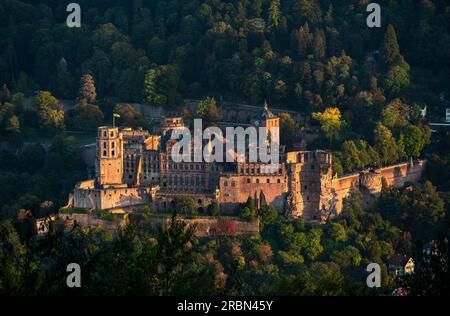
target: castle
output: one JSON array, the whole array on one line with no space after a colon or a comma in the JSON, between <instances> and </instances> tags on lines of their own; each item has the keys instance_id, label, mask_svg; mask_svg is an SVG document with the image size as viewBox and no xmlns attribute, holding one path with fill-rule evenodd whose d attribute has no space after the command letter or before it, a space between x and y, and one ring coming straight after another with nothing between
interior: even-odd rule
<instances>
[{"instance_id":1,"label":"castle","mask_svg":"<svg viewBox=\"0 0 450 316\"><path fill-rule=\"evenodd\" d=\"M264 163L243 161L227 162L173 162L170 151L176 140L170 137L173 130L184 125L182 117L164 119L154 134L141 129L122 128L102 126L98 128L96 143L95 178L78 183L73 191L71 206L75 207L101 210L130 209L137 206L151 204L156 211L169 211L174 207L176 197L186 195L193 198L200 214L206 213L209 205L217 201L222 214L233 214L238 208L240 203L245 203L251 196L257 208L267 204L291 218L302 218L307 222L320 222L341 212L343 199L348 195L352 188L358 188L369 199L380 192L383 177L390 186L400 186L409 181L419 181L424 165L424 161L413 161L377 169L366 170L342 177L333 176L332 163L332 154L322 150L285 152L282 147L279 153L280 160L275 170ZM251 119L251 125L278 128L281 120L269 110L266 103L263 110Z\"/></svg>"}]
</instances>

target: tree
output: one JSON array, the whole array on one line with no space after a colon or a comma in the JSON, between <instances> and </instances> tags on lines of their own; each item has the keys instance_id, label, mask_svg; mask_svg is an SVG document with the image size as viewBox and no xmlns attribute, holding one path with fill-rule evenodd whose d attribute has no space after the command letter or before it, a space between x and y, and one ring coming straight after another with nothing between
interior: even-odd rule
<instances>
[{"instance_id":1,"label":"tree","mask_svg":"<svg viewBox=\"0 0 450 316\"><path fill-rule=\"evenodd\" d=\"M2 104L6 102L9 102L11 98L11 94L6 84L3 84L0 90L0 104Z\"/></svg>"},{"instance_id":2,"label":"tree","mask_svg":"<svg viewBox=\"0 0 450 316\"><path fill-rule=\"evenodd\" d=\"M115 108L115 113L119 114L121 116L118 120L122 126L131 127L133 128L144 127L146 126L146 122L144 117L142 113L138 112L133 106L129 104L121 103L122 104L117 104Z\"/></svg>"},{"instance_id":3,"label":"tree","mask_svg":"<svg viewBox=\"0 0 450 316\"><path fill-rule=\"evenodd\" d=\"M278 217L278 213L276 209L275 209L269 205L264 205L258 210L258 214L260 215L262 223L271 223L275 221Z\"/></svg>"},{"instance_id":4,"label":"tree","mask_svg":"<svg viewBox=\"0 0 450 316\"><path fill-rule=\"evenodd\" d=\"M88 103L80 103L75 106L73 111L72 124L74 128L79 130L86 131L96 130L96 129L101 123L103 121L104 115L100 108L97 105Z\"/></svg>"},{"instance_id":5,"label":"tree","mask_svg":"<svg viewBox=\"0 0 450 316\"><path fill-rule=\"evenodd\" d=\"M418 127L410 124L402 130L401 135L403 140L404 148L405 152L408 157L418 157L421 153L422 149L425 147L426 143L426 138L425 140L422 130Z\"/></svg>"},{"instance_id":6,"label":"tree","mask_svg":"<svg viewBox=\"0 0 450 316\"><path fill-rule=\"evenodd\" d=\"M352 141L346 141L342 144L341 149L341 160L344 171L348 172L352 172L355 170L363 167L363 165L361 161L359 156L359 152L354 142Z\"/></svg>"},{"instance_id":7,"label":"tree","mask_svg":"<svg viewBox=\"0 0 450 316\"><path fill-rule=\"evenodd\" d=\"M287 149L291 149L292 145L292 140L294 136L295 132L298 127L298 126L294 119L287 113L282 113L279 115L280 121L280 140L281 144L287 146Z\"/></svg>"},{"instance_id":8,"label":"tree","mask_svg":"<svg viewBox=\"0 0 450 316\"><path fill-rule=\"evenodd\" d=\"M218 203L216 201L212 201L208 207L208 213L212 216L218 216L220 212L220 208Z\"/></svg>"},{"instance_id":9,"label":"tree","mask_svg":"<svg viewBox=\"0 0 450 316\"><path fill-rule=\"evenodd\" d=\"M316 260L320 254L325 250L321 244L321 242L322 230L318 228L314 228L309 231L307 241L308 239L308 242L305 250L307 258L312 261Z\"/></svg>"},{"instance_id":10,"label":"tree","mask_svg":"<svg viewBox=\"0 0 450 316\"><path fill-rule=\"evenodd\" d=\"M329 230L328 232L333 241L341 242L346 241L347 237L347 234L344 226L338 223L333 223L332 221L329 225Z\"/></svg>"},{"instance_id":11,"label":"tree","mask_svg":"<svg viewBox=\"0 0 450 316\"><path fill-rule=\"evenodd\" d=\"M333 139L337 139L340 135L340 132L344 123L341 120L341 114L338 108L332 107L334 108L327 108L324 112L320 113L321 112L316 112L312 113L312 118L316 120L320 123L322 131L326 134L326 137L330 140L330 144Z\"/></svg>"},{"instance_id":12,"label":"tree","mask_svg":"<svg viewBox=\"0 0 450 316\"><path fill-rule=\"evenodd\" d=\"M316 29L314 33L314 37L313 46L314 56L318 59L320 59L324 57L326 52L326 40L324 32L320 29Z\"/></svg>"},{"instance_id":13,"label":"tree","mask_svg":"<svg viewBox=\"0 0 450 316\"><path fill-rule=\"evenodd\" d=\"M331 260L336 263L341 267L343 268L351 266L359 266L361 262L361 256L358 250L358 249L353 246L348 246L343 250L341 251L337 250L333 251L331 255L330 256Z\"/></svg>"},{"instance_id":14,"label":"tree","mask_svg":"<svg viewBox=\"0 0 450 316\"><path fill-rule=\"evenodd\" d=\"M95 86L94 79L91 74L87 73L81 77L80 83L80 87L78 99L78 103L81 104L95 104L97 95Z\"/></svg>"},{"instance_id":15,"label":"tree","mask_svg":"<svg viewBox=\"0 0 450 316\"><path fill-rule=\"evenodd\" d=\"M48 91L40 91L36 96L33 101L32 109L36 115L38 120L38 127L41 129L51 133L60 130L64 128L64 112L63 107L59 101Z\"/></svg>"},{"instance_id":16,"label":"tree","mask_svg":"<svg viewBox=\"0 0 450 316\"><path fill-rule=\"evenodd\" d=\"M246 220L251 220L256 218L258 214L257 215L257 211L254 200L253 199L250 195L245 203L243 203L240 208L240 217Z\"/></svg>"},{"instance_id":17,"label":"tree","mask_svg":"<svg viewBox=\"0 0 450 316\"><path fill-rule=\"evenodd\" d=\"M179 68L174 65L162 65L160 66L149 70L146 75L144 81L144 102L152 105L161 106L175 106L180 101L180 97L178 93L178 88L180 77Z\"/></svg>"},{"instance_id":18,"label":"tree","mask_svg":"<svg viewBox=\"0 0 450 316\"><path fill-rule=\"evenodd\" d=\"M410 80L408 72L403 68L399 66L392 66L386 74L384 78L384 85L388 92L391 96L395 95L399 93L410 85Z\"/></svg>"},{"instance_id":19,"label":"tree","mask_svg":"<svg viewBox=\"0 0 450 316\"><path fill-rule=\"evenodd\" d=\"M197 209L195 203L195 202L192 197L188 196L181 196L175 198L175 202L174 206L176 211L183 214L187 216L189 215L193 215L197 214Z\"/></svg>"},{"instance_id":20,"label":"tree","mask_svg":"<svg viewBox=\"0 0 450 316\"><path fill-rule=\"evenodd\" d=\"M278 27L279 22L280 18L280 0L272 0L270 1L269 12L269 25L271 26Z\"/></svg>"},{"instance_id":21,"label":"tree","mask_svg":"<svg viewBox=\"0 0 450 316\"><path fill-rule=\"evenodd\" d=\"M400 57L401 57L400 53L400 49L397 40L397 36L394 27L390 24L389 24L386 30L382 48L382 57L383 61L388 67L393 65L398 62Z\"/></svg>"},{"instance_id":22,"label":"tree","mask_svg":"<svg viewBox=\"0 0 450 316\"><path fill-rule=\"evenodd\" d=\"M381 162L385 164L393 163L398 160L398 149L397 144L395 140L392 135L391 131L381 123L377 123L374 133L375 149L379 153Z\"/></svg>"},{"instance_id":23,"label":"tree","mask_svg":"<svg viewBox=\"0 0 450 316\"><path fill-rule=\"evenodd\" d=\"M204 121L204 125L208 126L212 126L217 124L219 120L219 112L215 99L211 97L208 97L198 103L195 116L197 117L195 118L200 118Z\"/></svg>"},{"instance_id":24,"label":"tree","mask_svg":"<svg viewBox=\"0 0 450 316\"><path fill-rule=\"evenodd\" d=\"M443 220L445 216L444 202L431 182L427 181L423 186L417 185L411 185L406 189L394 189L386 190L382 193L380 198L377 202L377 208L384 217L403 230L411 232L413 240L426 242L431 241L443 226Z\"/></svg>"},{"instance_id":25,"label":"tree","mask_svg":"<svg viewBox=\"0 0 450 316\"><path fill-rule=\"evenodd\" d=\"M157 287L159 295L186 295L193 292L201 293L205 294L213 289L215 271L211 266L203 264L192 250L192 245L194 241L194 235L195 227L191 225L187 226L183 221L177 220L174 212L168 229L159 228L156 238L157 240L157 247L155 257L157 260L156 265L158 270L157 277Z\"/></svg>"}]
</instances>

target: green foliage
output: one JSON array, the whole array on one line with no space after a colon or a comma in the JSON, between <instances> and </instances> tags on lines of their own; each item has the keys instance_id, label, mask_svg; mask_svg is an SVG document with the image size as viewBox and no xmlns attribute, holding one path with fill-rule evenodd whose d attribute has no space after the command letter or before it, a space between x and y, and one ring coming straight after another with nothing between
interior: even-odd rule
<instances>
[{"instance_id":1,"label":"green foliage","mask_svg":"<svg viewBox=\"0 0 450 316\"><path fill-rule=\"evenodd\" d=\"M254 219L258 216L257 211L253 198L249 196L247 200L244 204L240 206L240 211L239 216L244 219L249 221Z\"/></svg>"},{"instance_id":2,"label":"green foliage","mask_svg":"<svg viewBox=\"0 0 450 316\"><path fill-rule=\"evenodd\" d=\"M292 140L294 137L295 133L298 128L298 125L292 117L287 113L282 113L279 115L280 121L280 142L281 144L286 146L289 151L292 147Z\"/></svg>"},{"instance_id":3,"label":"green foliage","mask_svg":"<svg viewBox=\"0 0 450 316\"><path fill-rule=\"evenodd\" d=\"M201 118L203 121L204 126L208 126L217 125L218 122L220 117L219 116L219 112L215 99L211 97L209 97L197 103L197 110L196 108L195 118Z\"/></svg>"},{"instance_id":4,"label":"green foliage","mask_svg":"<svg viewBox=\"0 0 450 316\"><path fill-rule=\"evenodd\" d=\"M122 126L135 128L142 127L146 127L146 123L145 120L144 115L136 110L133 106L129 104L125 104L121 103L116 105L114 112L120 115L120 118L116 118L116 120L117 124Z\"/></svg>"},{"instance_id":5,"label":"green foliage","mask_svg":"<svg viewBox=\"0 0 450 316\"><path fill-rule=\"evenodd\" d=\"M175 198L174 202L174 211L178 212L186 216L190 216L195 215L197 214L197 210L195 202L192 197L188 196L180 196Z\"/></svg>"},{"instance_id":6,"label":"green foliage","mask_svg":"<svg viewBox=\"0 0 450 316\"><path fill-rule=\"evenodd\" d=\"M144 85L144 102L152 105L168 107L166 106L172 107L179 104L180 98L177 90L180 78L179 70L176 65L163 65L156 68L150 69L145 76Z\"/></svg>"},{"instance_id":7,"label":"green foliage","mask_svg":"<svg viewBox=\"0 0 450 316\"><path fill-rule=\"evenodd\" d=\"M341 118L341 114L339 108L327 108L323 113L317 112L312 114L312 118L319 121L322 130L325 134L327 138L331 140L339 138L341 129L342 129L343 125Z\"/></svg>"},{"instance_id":8,"label":"green foliage","mask_svg":"<svg viewBox=\"0 0 450 316\"><path fill-rule=\"evenodd\" d=\"M377 151L379 153L381 162L385 164L393 163L398 160L398 149L397 144L395 140L392 135L391 131L381 123L378 123L374 131L374 139L375 145L374 147Z\"/></svg>"},{"instance_id":9,"label":"green foliage","mask_svg":"<svg viewBox=\"0 0 450 316\"><path fill-rule=\"evenodd\" d=\"M270 1L269 12L269 25L276 27L278 27L280 18L280 0L272 0Z\"/></svg>"},{"instance_id":10,"label":"green foliage","mask_svg":"<svg viewBox=\"0 0 450 316\"><path fill-rule=\"evenodd\" d=\"M400 49L397 40L397 36L394 27L390 24L389 24L386 31L382 48L382 52L383 60L386 65L390 66L398 62L399 58L401 57L400 53Z\"/></svg>"},{"instance_id":11,"label":"green foliage","mask_svg":"<svg viewBox=\"0 0 450 316\"><path fill-rule=\"evenodd\" d=\"M410 85L410 78L408 72L404 69L399 66L393 66L386 74L384 81L384 85L390 96L398 95L399 93Z\"/></svg>"},{"instance_id":12,"label":"green foliage","mask_svg":"<svg viewBox=\"0 0 450 316\"><path fill-rule=\"evenodd\" d=\"M218 216L220 213L220 209L219 205L216 201L212 201L210 205L208 205L208 213L212 216Z\"/></svg>"},{"instance_id":13,"label":"green foliage","mask_svg":"<svg viewBox=\"0 0 450 316\"><path fill-rule=\"evenodd\" d=\"M98 126L100 126L103 120L104 116L102 111L97 105L85 103L81 103L76 105L73 112L73 116L69 120L68 125L72 125L75 129L83 131L92 131L96 130Z\"/></svg>"},{"instance_id":14,"label":"green foliage","mask_svg":"<svg viewBox=\"0 0 450 316\"><path fill-rule=\"evenodd\" d=\"M37 122L33 122L41 129L46 132L54 133L64 128L64 112L63 108L58 99L55 98L50 92L46 91L41 91L34 97L32 108L37 118Z\"/></svg>"},{"instance_id":15,"label":"green foliage","mask_svg":"<svg viewBox=\"0 0 450 316\"><path fill-rule=\"evenodd\" d=\"M262 223L272 223L276 221L278 217L278 213L277 210L272 207L268 205L263 205L258 211L258 213L261 219Z\"/></svg>"},{"instance_id":16,"label":"green foliage","mask_svg":"<svg viewBox=\"0 0 450 316\"><path fill-rule=\"evenodd\" d=\"M444 202L437 192L431 182L427 181L423 186L414 185L405 190L392 189L392 190L383 192L377 204L377 208L383 216L384 216L394 224L404 230L410 231L415 239L422 240L430 240L435 233L439 230L445 215L444 206Z\"/></svg>"}]
</instances>

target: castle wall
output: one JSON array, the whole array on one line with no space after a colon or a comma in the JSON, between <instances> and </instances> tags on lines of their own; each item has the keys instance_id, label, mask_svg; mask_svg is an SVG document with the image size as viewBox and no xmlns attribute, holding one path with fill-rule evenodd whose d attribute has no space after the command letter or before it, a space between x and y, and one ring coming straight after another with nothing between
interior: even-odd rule
<instances>
[{"instance_id":1,"label":"castle wall","mask_svg":"<svg viewBox=\"0 0 450 316\"><path fill-rule=\"evenodd\" d=\"M339 178L332 179L332 188L334 195L332 198L334 199L334 204L336 213L338 214L342 211L343 203L343 199L348 196L353 188L359 188L360 178L360 173L354 174Z\"/></svg>"},{"instance_id":2,"label":"castle wall","mask_svg":"<svg viewBox=\"0 0 450 316\"><path fill-rule=\"evenodd\" d=\"M158 193L157 197L152 204L153 208L157 211L164 212L168 212L172 211L175 205L175 199L179 196L183 196L187 194L182 193L178 193L172 192L174 193ZM215 196L212 194L188 194L194 201L196 205L198 214L206 214L209 205L215 200Z\"/></svg>"},{"instance_id":3,"label":"castle wall","mask_svg":"<svg viewBox=\"0 0 450 316\"><path fill-rule=\"evenodd\" d=\"M99 189L88 185L94 182L92 180L87 183L88 181L81 182L74 190L74 207L81 208L104 209L108 209L138 205L147 204L151 202L151 195L150 188L129 188L125 186L123 187L114 186L114 187Z\"/></svg>"},{"instance_id":4,"label":"castle wall","mask_svg":"<svg viewBox=\"0 0 450 316\"><path fill-rule=\"evenodd\" d=\"M220 236L248 236L257 235L259 232L259 220L250 221L246 221L234 218L214 218L194 218L193 219L179 218L189 226L195 225L194 234L198 237L216 237L219 233L220 229ZM130 215L130 222L138 224L146 223L155 228L160 227L168 227L170 224L171 218L165 217L152 217L142 220Z\"/></svg>"},{"instance_id":5,"label":"castle wall","mask_svg":"<svg viewBox=\"0 0 450 316\"><path fill-rule=\"evenodd\" d=\"M363 194L364 201L366 205L370 203L372 198L378 195L381 191L383 180L390 187L401 187L408 182L418 182L420 179L425 166L425 161L421 160L403 163L372 170L365 170L359 173L346 176L339 178L332 179L332 188L334 196L335 210L338 215L342 211L343 201L344 198L348 197L352 188L358 188Z\"/></svg>"},{"instance_id":6,"label":"castle wall","mask_svg":"<svg viewBox=\"0 0 450 316\"><path fill-rule=\"evenodd\" d=\"M273 207L280 212L284 210L286 196L287 192L286 179L285 175L264 175L236 175L222 176L219 181L220 191L219 203L222 212L227 213L232 213L236 210L240 203L245 203L250 195L258 205L264 204L264 199L266 204Z\"/></svg>"}]
</instances>

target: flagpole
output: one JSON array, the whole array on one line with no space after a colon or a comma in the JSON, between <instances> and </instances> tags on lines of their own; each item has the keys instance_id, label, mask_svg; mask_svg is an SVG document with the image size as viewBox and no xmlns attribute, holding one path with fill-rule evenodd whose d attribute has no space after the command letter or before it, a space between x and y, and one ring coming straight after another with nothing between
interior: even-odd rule
<instances>
[{"instance_id":1,"label":"flagpole","mask_svg":"<svg viewBox=\"0 0 450 316\"><path fill-rule=\"evenodd\" d=\"M115 116L113 112L113 129L115 126Z\"/></svg>"}]
</instances>

